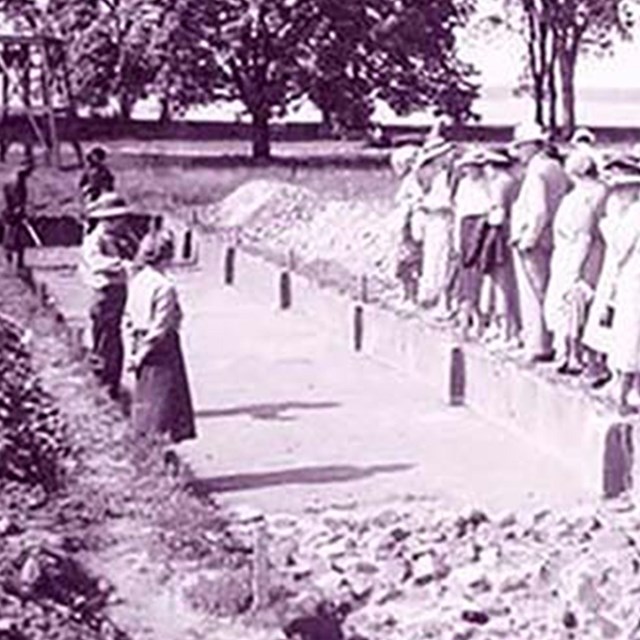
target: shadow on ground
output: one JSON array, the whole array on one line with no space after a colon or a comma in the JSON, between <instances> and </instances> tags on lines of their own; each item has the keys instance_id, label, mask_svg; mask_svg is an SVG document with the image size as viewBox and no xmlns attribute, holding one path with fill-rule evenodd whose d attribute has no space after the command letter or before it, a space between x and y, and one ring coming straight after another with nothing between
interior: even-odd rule
<instances>
[{"instance_id":1,"label":"shadow on ground","mask_svg":"<svg viewBox=\"0 0 640 640\"><path fill-rule=\"evenodd\" d=\"M206 495L212 493L229 493L238 491L262 489L276 486L316 484L343 483L366 479L376 475L405 472L413 468L411 464L390 464L365 467L347 465L308 467L269 472L231 475L194 480L190 483L190 487L197 495Z\"/></svg>"},{"instance_id":2,"label":"shadow on ground","mask_svg":"<svg viewBox=\"0 0 640 640\"><path fill-rule=\"evenodd\" d=\"M338 408L341 404L334 402L293 402L270 403L250 405L210 410L204 409L196 412L196 418L201 419L209 419L233 417L237 416L246 415L255 420L266 420L289 421L296 420L293 416L282 415L287 412L298 410L317 410Z\"/></svg>"}]
</instances>

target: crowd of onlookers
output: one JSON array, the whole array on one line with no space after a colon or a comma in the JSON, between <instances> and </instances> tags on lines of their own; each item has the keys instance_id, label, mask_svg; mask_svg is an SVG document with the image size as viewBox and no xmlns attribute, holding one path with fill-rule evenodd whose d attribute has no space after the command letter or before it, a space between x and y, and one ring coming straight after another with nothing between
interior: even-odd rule
<instances>
[{"instance_id":1,"label":"crowd of onlookers","mask_svg":"<svg viewBox=\"0 0 640 640\"><path fill-rule=\"evenodd\" d=\"M427 306L435 320L454 323L464 339L479 338L492 349L516 352L529 363L556 362L560 375L583 376L595 388L619 382L618 399L622 414L637 412L640 388L640 150L605 154L596 145L593 133L581 128L562 150L550 141L543 127L525 123L516 128L513 143L504 147L457 145L435 130L422 146L406 144L392 152L392 166L401 183L397 195L394 223L400 238L396 273L403 285L406 306Z\"/></svg>"}]
</instances>

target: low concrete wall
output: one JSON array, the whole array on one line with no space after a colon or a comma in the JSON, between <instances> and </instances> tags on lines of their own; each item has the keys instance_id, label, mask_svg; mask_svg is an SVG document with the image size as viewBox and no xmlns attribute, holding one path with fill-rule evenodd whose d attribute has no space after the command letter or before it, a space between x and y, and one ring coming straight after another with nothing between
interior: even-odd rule
<instances>
[{"instance_id":1,"label":"low concrete wall","mask_svg":"<svg viewBox=\"0 0 640 640\"><path fill-rule=\"evenodd\" d=\"M370 304L363 304L349 296L293 272L291 276L291 309L311 318L349 348L354 348L354 320L356 306L361 305L364 319L362 353L423 378L426 387L437 390L445 400L454 404L452 389L456 379L462 380L465 403L484 417L518 433L535 447L545 451L573 469L595 496L608 493L612 497L630 489L634 476L640 473L634 459L634 450L640 450L637 424L626 421L621 423L606 405L598 402L584 393L549 380L538 370L527 369L515 362L499 358L478 345L458 343L446 333L431 326L421 318L403 317L394 311ZM279 303L279 286L283 267L241 248L235 250L233 287L262 303L276 307ZM224 281L225 253L227 248L222 240L210 234L202 234L201 241L203 266L219 283Z\"/></svg>"}]
</instances>

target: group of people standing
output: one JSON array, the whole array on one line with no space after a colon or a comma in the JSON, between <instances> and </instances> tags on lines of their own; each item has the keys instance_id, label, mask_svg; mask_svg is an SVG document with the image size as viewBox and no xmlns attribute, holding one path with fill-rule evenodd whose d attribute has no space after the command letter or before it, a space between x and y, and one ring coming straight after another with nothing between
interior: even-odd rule
<instances>
[{"instance_id":1,"label":"group of people standing","mask_svg":"<svg viewBox=\"0 0 640 640\"><path fill-rule=\"evenodd\" d=\"M593 133L583 128L576 132L565 155L560 152L541 127L529 123L516 127L514 140L507 148L461 147L436 132L421 147L409 145L398 148L392 155L392 167L400 179L394 223L400 237L397 274L404 287L405 305L428 307L436 320L456 322L464 339L476 337L496 349L518 351L521 358L531 363L555 362L562 375L584 375L593 388L603 387L617 375L619 382L618 400L622 414L638 410L630 400L631 391L640 392L640 153L621 153L605 158L596 147Z\"/></svg>"},{"instance_id":2,"label":"group of people standing","mask_svg":"<svg viewBox=\"0 0 640 640\"><path fill-rule=\"evenodd\" d=\"M179 335L182 313L175 286L167 272L175 253L175 239L172 232L155 223L141 239L136 233L136 213L115 190L115 178L105 164L106 154L102 148L96 148L88 156L88 167L81 179L80 184L86 215L87 230L82 247L82 270L85 281L92 293L90 315L92 334L91 362L96 377L114 400L119 396L124 368L134 373L136 379L132 407L132 419L136 436L147 441L167 440L175 443L195 437L194 414Z\"/></svg>"}]
</instances>

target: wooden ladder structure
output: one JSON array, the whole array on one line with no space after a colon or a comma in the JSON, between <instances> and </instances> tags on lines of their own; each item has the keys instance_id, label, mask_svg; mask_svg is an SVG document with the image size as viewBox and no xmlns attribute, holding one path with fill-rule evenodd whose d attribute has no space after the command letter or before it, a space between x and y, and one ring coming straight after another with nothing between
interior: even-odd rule
<instances>
[{"instance_id":1,"label":"wooden ladder structure","mask_svg":"<svg viewBox=\"0 0 640 640\"><path fill-rule=\"evenodd\" d=\"M71 88L64 43L61 39L46 35L30 35L24 34L8 35L0 34L0 162L5 160L9 143L13 141L24 142L26 157L33 159L33 142L43 146L45 163L60 168L62 164L61 141L59 125L65 124L66 139L71 143L80 166L84 164L81 146L76 136L77 111Z\"/></svg>"}]
</instances>

